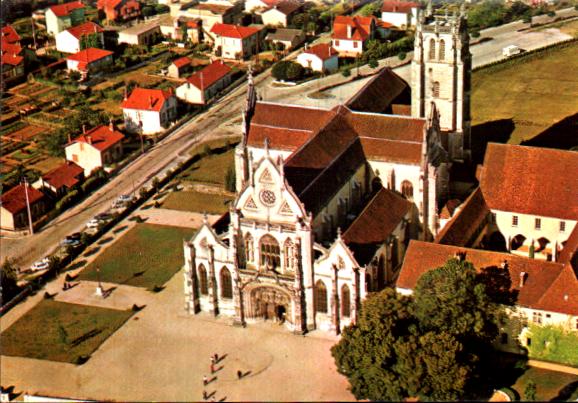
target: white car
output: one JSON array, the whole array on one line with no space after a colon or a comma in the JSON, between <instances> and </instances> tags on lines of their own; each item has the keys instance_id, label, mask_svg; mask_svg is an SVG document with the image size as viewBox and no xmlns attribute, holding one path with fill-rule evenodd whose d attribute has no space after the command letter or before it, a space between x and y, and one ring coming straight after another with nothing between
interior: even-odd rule
<instances>
[{"instance_id":1,"label":"white car","mask_svg":"<svg viewBox=\"0 0 578 403\"><path fill-rule=\"evenodd\" d=\"M103 221L94 218L87 222L86 227L90 229L97 229L102 222Z\"/></svg>"},{"instance_id":2,"label":"white car","mask_svg":"<svg viewBox=\"0 0 578 403\"><path fill-rule=\"evenodd\" d=\"M45 258L41 260L36 262L30 267L30 271L34 272L47 269L49 266L49 259L47 258Z\"/></svg>"}]
</instances>

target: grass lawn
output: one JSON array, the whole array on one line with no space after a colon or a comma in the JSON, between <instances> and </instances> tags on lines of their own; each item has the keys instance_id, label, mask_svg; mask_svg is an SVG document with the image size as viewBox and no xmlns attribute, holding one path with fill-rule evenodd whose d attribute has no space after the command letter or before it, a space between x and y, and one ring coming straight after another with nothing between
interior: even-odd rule
<instances>
[{"instance_id":1,"label":"grass lawn","mask_svg":"<svg viewBox=\"0 0 578 403\"><path fill-rule=\"evenodd\" d=\"M233 138L219 139L213 140L205 142L198 144L191 148L189 154L192 156L203 153L207 147L213 150L224 147L228 144L232 147L240 142L240 137L231 137Z\"/></svg>"},{"instance_id":2,"label":"grass lawn","mask_svg":"<svg viewBox=\"0 0 578 403\"><path fill-rule=\"evenodd\" d=\"M217 194L212 194L189 191L180 191L178 192L173 192L166 198L162 204L163 208L175 210L214 214L222 214L228 211L228 204L224 204L228 201L233 199L232 198Z\"/></svg>"},{"instance_id":3,"label":"grass lawn","mask_svg":"<svg viewBox=\"0 0 578 403\"><path fill-rule=\"evenodd\" d=\"M519 394L522 400L524 400L524 393L527 383L532 379L536 384L536 401L549 401L557 397L564 387L574 382L578 382L578 377L570 374L531 367L529 367L517 380L515 384L512 386ZM565 400L569 397L566 397L560 400Z\"/></svg>"},{"instance_id":4,"label":"grass lawn","mask_svg":"<svg viewBox=\"0 0 578 403\"><path fill-rule=\"evenodd\" d=\"M87 357L95 351L100 345L132 316L133 312L116 310L59 302L51 300L43 300L7 329L1 333L2 345L2 355L17 356L63 362L76 363L78 358L82 356Z\"/></svg>"},{"instance_id":5,"label":"grass lawn","mask_svg":"<svg viewBox=\"0 0 578 403\"><path fill-rule=\"evenodd\" d=\"M570 46L552 50L535 59L522 58L520 62L498 68L484 69L473 73L472 82L472 126L504 119L493 128L488 127L484 134L493 135L492 131L503 129L508 124L507 120L512 120L514 125L513 130L509 136L509 143L517 144L533 138L561 120L578 112L578 73L578 59L576 55L578 51L578 42Z\"/></svg>"},{"instance_id":6,"label":"grass lawn","mask_svg":"<svg viewBox=\"0 0 578 403\"><path fill-rule=\"evenodd\" d=\"M181 178L188 181L212 184L223 185L225 184L225 176L229 168L234 166L234 149L232 149L220 154L212 154L203 158L190 167L180 175Z\"/></svg>"},{"instance_id":7,"label":"grass lawn","mask_svg":"<svg viewBox=\"0 0 578 403\"><path fill-rule=\"evenodd\" d=\"M138 224L100 254L95 261L82 271L79 278L83 280L97 281L96 267L100 267L100 279L104 282L123 284L151 289L164 284L179 270L183 263L182 240L191 237L196 229L146 224Z\"/></svg>"}]
</instances>

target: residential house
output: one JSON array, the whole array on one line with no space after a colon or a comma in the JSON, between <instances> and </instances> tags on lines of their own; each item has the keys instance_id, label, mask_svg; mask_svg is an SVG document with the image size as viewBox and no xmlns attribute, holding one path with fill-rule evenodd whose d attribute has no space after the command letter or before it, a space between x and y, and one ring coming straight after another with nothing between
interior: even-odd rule
<instances>
[{"instance_id":1,"label":"residential house","mask_svg":"<svg viewBox=\"0 0 578 403\"><path fill-rule=\"evenodd\" d=\"M174 78L180 78L182 74L187 72L191 70L192 66L192 60L187 57L182 57L175 60L169 65L168 70L167 76Z\"/></svg>"},{"instance_id":2,"label":"residential house","mask_svg":"<svg viewBox=\"0 0 578 403\"><path fill-rule=\"evenodd\" d=\"M244 27L244 26L217 23L211 28L211 33L214 37L214 48L216 55L228 59L235 59L239 60L249 58L259 52L261 47L260 43L263 38L265 30L261 27L255 26Z\"/></svg>"},{"instance_id":3,"label":"residential house","mask_svg":"<svg viewBox=\"0 0 578 403\"><path fill-rule=\"evenodd\" d=\"M285 0L276 4L263 12L261 13L262 23L268 26L279 27L279 26L286 27L290 25L293 17L302 10L302 4L296 0Z\"/></svg>"},{"instance_id":4,"label":"residential house","mask_svg":"<svg viewBox=\"0 0 578 403\"><path fill-rule=\"evenodd\" d=\"M89 176L95 169L102 168L106 170L110 170L112 164L121 158L123 151L122 142L124 135L116 129L112 123L108 125L102 125L84 133L67 144L65 148L66 159L80 166L84 171L84 176Z\"/></svg>"},{"instance_id":5,"label":"residential house","mask_svg":"<svg viewBox=\"0 0 578 403\"><path fill-rule=\"evenodd\" d=\"M47 32L55 37L59 33L68 28L82 23L85 19L85 7L83 3L79 1L67 2L69 3L60 4L49 7L45 14Z\"/></svg>"},{"instance_id":6,"label":"residential house","mask_svg":"<svg viewBox=\"0 0 578 403\"><path fill-rule=\"evenodd\" d=\"M67 69L70 71L78 71L85 78L90 74L95 74L100 72L113 64L113 52L106 50L95 48L88 48L67 57Z\"/></svg>"},{"instance_id":7,"label":"residential house","mask_svg":"<svg viewBox=\"0 0 578 403\"><path fill-rule=\"evenodd\" d=\"M330 43L323 43L311 47L307 47L297 58L297 62L305 68L311 69L313 71L331 74L338 70L338 52L332 47Z\"/></svg>"},{"instance_id":8,"label":"residential house","mask_svg":"<svg viewBox=\"0 0 578 403\"><path fill-rule=\"evenodd\" d=\"M381 20L400 28L404 29L417 25L417 16L420 4L416 2L395 0L384 0L381 10Z\"/></svg>"},{"instance_id":9,"label":"residential house","mask_svg":"<svg viewBox=\"0 0 578 403\"><path fill-rule=\"evenodd\" d=\"M198 19L202 21L202 26L206 31L210 31L213 26L218 23L223 24L235 24L240 17L242 9L240 3L220 2L193 2L183 5L176 16Z\"/></svg>"},{"instance_id":10,"label":"residential house","mask_svg":"<svg viewBox=\"0 0 578 403\"><path fill-rule=\"evenodd\" d=\"M19 83L25 78L25 60L22 54L22 48L20 44L20 37L11 25L6 25L1 30L1 46L0 50L1 54L1 77L2 89L5 89L7 86Z\"/></svg>"},{"instance_id":11,"label":"residential house","mask_svg":"<svg viewBox=\"0 0 578 403\"><path fill-rule=\"evenodd\" d=\"M162 35L169 39L177 41L184 41L192 43L200 43L203 37L202 24L202 20L193 18L173 16L166 14L159 18L159 25Z\"/></svg>"},{"instance_id":12,"label":"residential house","mask_svg":"<svg viewBox=\"0 0 578 403\"><path fill-rule=\"evenodd\" d=\"M137 132L148 135L158 133L169 127L170 123L176 119L177 115L177 99L171 89L167 90L153 89L135 88L129 96L125 98L121 105L123 112L126 130L133 132Z\"/></svg>"},{"instance_id":13,"label":"residential house","mask_svg":"<svg viewBox=\"0 0 578 403\"><path fill-rule=\"evenodd\" d=\"M153 45L161 34L159 23L157 20L152 22L148 22L137 24L118 32L118 44L125 43L131 45Z\"/></svg>"},{"instance_id":14,"label":"residential house","mask_svg":"<svg viewBox=\"0 0 578 403\"><path fill-rule=\"evenodd\" d=\"M232 72L231 68L218 59L198 72L195 72L192 76L188 78L186 83L176 88L176 94L179 99L192 104L206 104L208 100L214 96L220 91L230 85L232 80Z\"/></svg>"},{"instance_id":15,"label":"residential house","mask_svg":"<svg viewBox=\"0 0 578 403\"><path fill-rule=\"evenodd\" d=\"M333 24L332 43L333 48L338 51L340 57L357 57L361 55L365 45L368 40L373 39L377 20L373 17L349 16L336 16Z\"/></svg>"},{"instance_id":16,"label":"residential house","mask_svg":"<svg viewBox=\"0 0 578 403\"><path fill-rule=\"evenodd\" d=\"M78 52L86 47L98 47L104 45L104 29L94 22L89 21L69 28L61 32L56 35L56 49L61 52L66 53L76 53Z\"/></svg>"},{"instance_id":17,"label":"residential house","mask_svg":"<svg viewBox=\"0 0 578 403\"><path fill-rule=\"evenodd\" d=\"M275 32L269 33L266 38L266 41L272 44L277 45L281 43L283 50L289 50L294 49L300 46L305 40L305 35L302 30L296 29L278 28Z\"/></svg>"},{"instance_id":18,"label":"residential house","mask_svg":"<svg viewBox=\"0 0 578 403\"><path fill-rule=\"evenodd\" d=\"M47 211L48 205L48 199L42 192L27 184L21 184L16 186L8 191L3 193L0 198L0 229L10 231L22 230L28 228L29 222L27 204L30 208L31 216L33 223L37 220Z\"/></svg>"},{"instance_id":19,"label":"residential house","mask_svg":"<svg viewBox=\"0 0 578 403\"><path fill-rule=\"evenodd\" d=\"M82 183L84 179L84 169L78 165L70 161L67 161L63 164L39 178L39 180L32 186L38 189L43 189L48 191L57 198L60 198L75 187Z\"/></svg>"},{"instance_id":20,"label":"residential house","mask_svg":"<svg viewBox=\"0 0 578 403\"><path fill-rule=\"evenodd\" d=\"M125 21L136 18L141 17L141 6L138 0L97 0L97 9L105 16L108 21Z\"/></svg>"},{"instance_id":21,"label":"residential house","mask_svg":"<svg viewBox=\"0 0 578 403\"><path fill-rule=\"evenodd\" d=\"M264 11L274 6L282 0L246 0L245 2L244 9L246 13L251 14L260 15Z\"/></svg>"}]
</instances>

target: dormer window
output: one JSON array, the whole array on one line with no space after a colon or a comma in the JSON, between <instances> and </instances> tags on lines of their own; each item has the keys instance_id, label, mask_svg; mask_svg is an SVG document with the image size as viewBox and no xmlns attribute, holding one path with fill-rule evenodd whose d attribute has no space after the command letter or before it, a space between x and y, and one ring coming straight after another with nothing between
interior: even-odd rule
<instances>
[{"instance_id":1,"label":"dormer window","mask_svg":"<svg viewBox=\"0 0 578 403\"><path fill-rule=\"evenodd\" d=\"M536 230L540 230L541 228L541 220L540 218L536 218L535 221L535 228Z\"/></svg>"},{"instance_id":2,"label":"dormer window","mask_svg":"<svg viewBox=\"0 0 578 403\"><path fill-rule=\"evenodd\" d=\"M517 215L513 215L515 216L512 216L512 225L513 227L517 227L519 222L519 217Z\"/></svg>"},{"instance_id":3,"label":"dormer window","mask_svg":"<svg viewBox=\"0 0 578 403\"><path fill-rule=\"evenodd\" d=\"M559 231L561 232L565 232L566 230L566 225L565 221L560 221L559 226Z\"/></svg>"}]
</instances>

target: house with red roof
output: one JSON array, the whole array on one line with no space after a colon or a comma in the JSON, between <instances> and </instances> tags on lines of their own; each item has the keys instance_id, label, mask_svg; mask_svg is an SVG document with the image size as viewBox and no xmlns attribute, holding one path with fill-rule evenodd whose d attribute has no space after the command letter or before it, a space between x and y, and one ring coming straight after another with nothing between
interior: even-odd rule
<instances>
[{"instance_id":1,"label":"house with red roof","mask_svg":"<svg viewBox=\"0 0 578 403\"><path fill-rule=\"evenodd\" d=\"M169 65L168 69L167 76L174 78L180 78L183 73L189 72L192 67L192 60L187 57L181 57L176 59Z\"/></svg>"},{"instance_id":2,"label":"house with red roof","mask_svg":"<svg viewBox=\"0 0 578 403\"><path fill-rule=\"evenodd\" d=\"M404 29L417 25L417 14L420 7L420 4L416 2L397 0L384 0L381 10L381 20L394 26Z\"/></svg>"},{"instance_id":3,"label":"house with red roof","mask_svg":"<svg viewBox=\"0 0 578 403\"><path fill-rule=\"evenodd\" d=\"M294 16L302 10L303 6L301 2L297 0L283 0L272 6L261 13L261 16L263 24L274 27L287 27L291 22Z\"/></svg>"},{"instance_id":4,"label":"house with red roof","mask_svg":"<svg viewBox=\"0 0 578 403\"><path fill-rule=\"evenodd\" d=\"M10 231L16 231L26 229L29 224L27 204L29 205L33 223L40 218L47 210L49 206L49 200L42 192L27 184L20 184L1 195L0 202L0 229Z\"/></svg>"},{"instance_id":5,"label":"house with red roof","mask_svg":"<svg viewBox=\"0 0 578 403\"><path fill-rule=\"evenodd\" d=\"M84 169L78 165L70 161L67 161L55 169L40 177L38 181L32 186L37 189L42 189L49 192L57 198L64 196L68 192L82 183L84 179Z\"/></svg>"},{"instance_id":6,"label":"house with red roof","mask_svg":"<svg viewBox=\"0 0 578 403\"><path fill-rule=\"evenodd\" d=\"M220 60L217 60L212 63L201 70L196 72L188 78L186 83L176 88L176 94L179 99L192 104L206 104L208 100L215 96L218 92L230 85L232 80L232 69Z\"/></svg>"},{"instance_id":7,"label":"house with red roof","mask_svg":"<svg viewBox=\"0 0 578 403\"><path fill-rule=\"evenodd\" d=\"M251 26L247 27L238 25L217 23L212 26L210 33L214 36L214 50L216 55L228 59L233 59L238 60L247 59L256 54L262 49L262 43L266 31L263 26Z\"/></svg>"},{"instance_id":8,"label":"house with red roof","mask_svg":"<svg viewBox=\"0 0 578 403\"><path fill-rule=\"evenodd\" d=\"M11 25L7 25L1 28L1 44L0 48L1 56L1 66L2 86L3 88L20 82L24 79L25 73L25 61L22 52L22 48L20 44L20 37Z\"/></svg>"},{"instance_id":9,"label":"house with red roof","mask_svg":"<svg viewBox=\"0 0 578 403\"><path fill-rule=\"evenodd\" d=\"M89 21L69 28L57 34L55 39L57 50L64 53L76 53L85 48L87 43L90 43L90 47L98 47L104 45L104 29L92 21Z\"/></svg>"},{"instance_id":10,"label":"house with red roof","mask_svg":"<svg viewBox=\"0 0 578 403\"><path fill-rule=\"evenodd\" d=\"M356 57L362 54L365 45L367 41L374 38L376 26L376 21L375 17L349 16L336 16L333 24L332 41L333 48L336 49L341 57Z\"/></svg>"},{"instance_id":11,"label":"house with red roof","mask_svg":"<svg viewBox=\"0 0 578 403\"><path fill-rule=\"evenodd\" d=\"M121 105L123 111L125 126L128 131L149 135L158 133L169 127L172 121L176 120L177 114L177 99L172 90L150 89L140 88L136 87L129 96L124 99Z\"/></svg>"},{"instance_id":12,"label":"house with red roof","mask_svg":"<svg viewBox=\"0 0 578 403\"><path fill-rule=\"evenodd\" d=\"M70 71L79 71L84 79L90 74L97 74L108 66L111 66L113 62L113 52L106 50L95 48L87 48L67 57L67 69Z\"/></svg>"},{"instance_id":13,"label":"house with red roof","mask_svg":"<svg viewBox=\"0 0 578 403\"><path fill-rule=\"evenodd\" d=\"M54 36L66 29L76 25L78 25L85 21L85 5L80 1L74 1L66 3L60 4L49 7L45 14L47 32Z\"/></svg>"},{"instance_id":14,"label":"house with red roof","mask_svg":"<svg viewBox=\"0 0 578 403\"><path fill-rule=\"evenodd\" d=\"M102 168L108 171L112 169L111 165L116 162L122 157L123 149L122 142L124 135L116 129L112 123L108 125L103 125L84 132L79 136L68 143L65 147L66 160L71 162L81 167L84 171L84 175L88 177L95 169Z\"/></svg>"},{"instance_id":15,"label":"house with red roof","mask_svg":"<svg viewBox=\"0 0 578 403\"><path fill-rule=\"evenodd\" d=\"M101 14L105 16L108 21L125 21L140 17L141 13L141 4L136 0L97 0L97 8Z\"/></svg>"},{"instance_id":16,"label":"house with red roof","mask_svg":"<svg viewBox=\"0 0 578 403\"><path fill-rule=\"evenodd\" d=\"M338 53L331 45L331 43L323 43L308 47L306 46L302 53L298 55L297 62L305 68L324 73L333 73L338 70Z\"/></svg>"}]
</instances>

